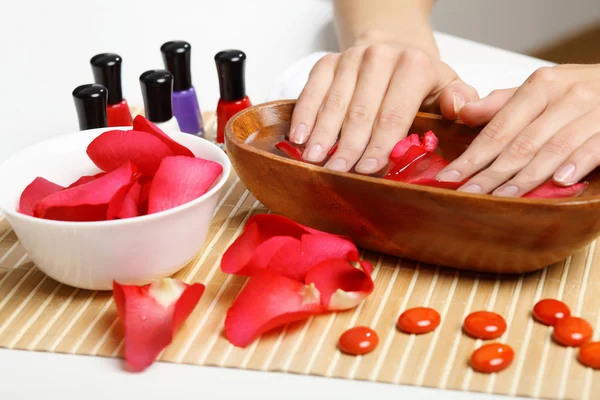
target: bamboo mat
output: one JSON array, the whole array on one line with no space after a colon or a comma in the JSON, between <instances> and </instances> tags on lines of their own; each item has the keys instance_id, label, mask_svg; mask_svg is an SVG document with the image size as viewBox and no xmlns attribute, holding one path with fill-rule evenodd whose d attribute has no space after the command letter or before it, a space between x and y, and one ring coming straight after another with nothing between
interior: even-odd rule
<instances>
[{"instance_id":1,"label":"bamboo mat","mask_svg":"<svg viewBox=\"0 0 600 400\"><path fill-rule=\"evenodd\" d=\"M572 309L573 314L586 318L595 328L595 341L600 337L600 250L595 243L564 261L536 273L510 277L485 276L416 263L369 252L363 253L363 258L374 264L375 292L355 310L311 318L265 335L245 349L235 348L224 338L222 332L225 313L245 282L245 278L223 274L219 267L220 256L241 231L249 216L267 211L245 188L236 176L232 175L221 196L205 247L195 260L175 276L188 282L203 282L207 288L199 304L171 345L161 356L162 361L306 374L453 389L550 398L600 398L600 372L585 368L576 361L577 350L558 346L550 340L551 329L533 321L529 312L537 300L547 297L563 299ZM47 277L33 265L6 220L0 215L0 347L52 352L117 357L122 355L122 331L110 293L80 290L65 286ZM468 357L481 343L461 333L461 322L469 312L483 309L493 310L505 316L509 329L499 340L510 344L516 352L515 360L507 370L491 375L475 373L468 366ZM439 310L443 321L435 332L419 336L404 335L395 329L395 321L402 310L416 306L429 306ZM369 325L379 333L380 343L374 352L361 357L342 355L336 348L337 339L345 329L357 325Z\"/></svg>"}]
</instances>

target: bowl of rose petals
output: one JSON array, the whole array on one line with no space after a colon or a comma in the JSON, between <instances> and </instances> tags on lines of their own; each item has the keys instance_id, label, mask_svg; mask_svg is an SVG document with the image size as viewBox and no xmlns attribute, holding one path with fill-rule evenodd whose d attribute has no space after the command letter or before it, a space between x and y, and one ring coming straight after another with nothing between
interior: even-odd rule
<instances>
[{"instance_id":1,"label":"bowl of rose petals","mask_svg":"<svg viewBox=\"0 0 600 400\"><path fill-rule=\"evenodd\" d=\"M324 163L309 163L302 158L304 148L289 141L288 137L294 101L277 101L251 107L239 113L229 121L225 131L228 154L240 178L257 199L273 212L315 229L348 237L360 247L433 264L491 273L519 273L536 270L562 260L588 244L600 235L600 169L595 170L581 182L561 188L549 180L521 198L498 197L486 194L473 194L456 191L463 184L440 182L434 178L450 162L464 152L480 130L458 122L448 121L437 115L418 113L406 138L397 143L389 157L389 165L377 174L366 176L351 171L347 173L333 171L323 167ZM330 157L336 150L335 144L328 152Z\"/></svg>"},{"instance_id":2,"label":"bowl of rose petals","mask_svg":"<svg viewBox=\"0 0 600 400\"><path fill-rule=\"evenodd\" d=\"M142 116L137 116L132 127L95 129L61 136L34 145L13 156L0 166L0 206L23 246L39 269L59 282L84 289L110 290L114 280L126 284L142 284L171 275L191 261L204 244L220 192L230 173L231 165L226 155L215 145L201 138L178 132L164 132Z\"/></svg>"}]
</instances>

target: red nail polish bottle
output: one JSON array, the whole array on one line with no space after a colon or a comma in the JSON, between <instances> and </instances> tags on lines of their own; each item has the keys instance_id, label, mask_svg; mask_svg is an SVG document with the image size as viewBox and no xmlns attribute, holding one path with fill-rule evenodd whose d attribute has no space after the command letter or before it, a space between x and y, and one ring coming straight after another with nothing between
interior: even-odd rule
<instances>
[{"instance_id":1,"label":"red nail polish bottle","mask_svg":"<svg viewBox=\"0 0 600 400\"><path fill-rule=\"evenodd\" d=\"M101 85L97 84L84 84L75 88L72 93L78 119L80 131L91 129L107 127L107 89Z\"/></svg>"},{"instance_id":2,"label":"red nail polish bottle","mask_svg":"<svg viewBox=\"0 0 600 400\"><path fill-rule=\"evenodd\" d=\"M214 58L216 65L219 79L220 97L217 107L217 133L216 138L217 144L224 144L224 132L225 126L229 119L238 112L252 105L245 91L245 63L246 57L245 53L239 50L225 50L216 54Z\"/></svg>"},{"instance_id":3,"label":"red nail polish bottle","mask_svg":"<svg viewBox=\"0 0 600 400\"><path fill-rule=\"evenodd\" d=\"M107 117L109 127L120 126L132 126L132 121L131 113L127 102L123 97L121 83L121 69L122 59L119 55L111 53L103 53L95 56L90 60L95 82L107 88L108 92Z\"/></svg>"}]
</instances>

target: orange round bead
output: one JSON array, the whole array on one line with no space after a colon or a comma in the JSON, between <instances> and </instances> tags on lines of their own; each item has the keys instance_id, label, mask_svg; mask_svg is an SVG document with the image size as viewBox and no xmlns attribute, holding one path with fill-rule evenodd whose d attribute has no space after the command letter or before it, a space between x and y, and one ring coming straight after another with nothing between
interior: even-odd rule
<instances>
[{"instance_id":1,"label":"orange round bead","mask_svg":"<svg viewBox=\"0 0 600 400\"><path fill-rule=\"evenodd\" d=\"M482 346L474 351L471 356L470 363L471 367L476 371L484 373L492 373L500 371L508 367L514 359L514 351L510 346L499 343L491 343Z\"/></svg>"},{"instance_id":2,"label":"orange round bead","mask_svg":"<svg viewBox=\"0 0 600 400\"><path fill-rule=\"evenodd\" d=\"M463 324L463 328L466 333L475 338L482 339L494 339L500 337L506 330L507 325L503 317L496 313L485 311L478 311L472 313L467 316Z\"/></svg>"},{"instance_id":3,"label":"orange round bead","mask_svg":"<svg viewBox=\"0 0 600 400\"><path fill-rule=\"evenodd\" d=\"M404 311L400 316L397 322L397 326L401 331L412 334L421 334L431 332L439 326L441 319L440 314L434 309L426 307L416 307Z\"/></svg>"},{"instance_id":4,"label":"orange round bead","mask_svg":"<svg viewBox=\"0 0 600 400\"><path fill-rule=\"evenodd\" d=\"M591 325L584 319L576 317L568 317L558 320L554 327L553 337L556 342L565 346L579 346L587 342L591 339L593 332Z\"/></svg>"},{"instance_id":5,"label":"orange round bead","mask_svg":"<svg viewBox=\"0 0 600 400\"><path fill-rule=\"evenodd\" d=\"M367 327L360 326L349 329L342 334L339 340L338 347L342 352L353 355L361 355L366 354L374 350L378 343L378 336L375 331Z\"/></svg>"},{"instance_id":6,"label":"orange round bead","mask_svg":"<svg viewBox=\"0 0 600 400\"><path fill-rule=\"evenodd\" d=\"M534 318L541 323L550 326L554 326L560 319L571 316L570 309L564 302L553 299L543 299L536 303L532 313Z\"/></svg>"},{"instance_id":7,"label":"orange round bead","mask_svg":"<svg viewBox=\"0 0 600 400\"><path fill-rule=\"evenodd\" d=\"M589 342L581 345L579 352L578 359L583 365L596 369L600 369L600 342Z\"/></svg>"}]
</instances>

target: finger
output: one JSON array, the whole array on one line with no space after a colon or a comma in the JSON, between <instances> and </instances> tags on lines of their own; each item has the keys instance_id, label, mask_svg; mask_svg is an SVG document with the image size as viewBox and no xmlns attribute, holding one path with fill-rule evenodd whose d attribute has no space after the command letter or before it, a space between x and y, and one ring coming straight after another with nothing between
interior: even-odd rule
<instances>
[{"instance_id":1,"label":"finger","mask_svg":"<svg viewBox=\"0 0 600 400\"><path fill-rule=\"evenodd\" d=\"M429 64L429 60L425 54L418 51L406 51L401 54L391 79L389 87L382 103L374 125L371 139L360 161L356 167L357 172L367 174L376 172L387 165L389 155L395 144L406 135L423 100L432 89L434 82L434 77Z\"/></svg>"},{"instance_id":2,"label":"finger","mask_svg":"<svg viewBox=\"0 0 600 400\"><path fill-rule=\"evenodd\" d=\"M536 169L526 167L533 161L542 147L562 129L573 121L578 119L595 107L594 102L586 96L581 96L578 90L571 90L558 101L547 108L544 113L518 134L516 138L512 141L489 167L482 171L470 180L458 190L473 193L488 193L502 185L494 194L505 196L519 196L538 186L549 178L555 170L548 166L541 166L536 161ZM559 163L569 154L564 154ZM566 143L562 143L563 148ZM510 179L508 183L504 183Z\"/></svg>"},{"instance_id":3,"label":"finger","mask_svg":"<svg viewBox=\"0 0 600 400\"><path fill-rule=\"evenodd\" d=\"M340 57L334 79L325 97L317 114L317 118L304 151L303 158L311 162L321 162L334 144L339 136L340 130L356 85L357 77L364 49L357 47L344 52Z\"/></svg>"},{"instance_id":4,"label":"finger","mask_svg":"<svg viewBox=\"0 0 600 400\"><path fill-rule=\"evenodd\" d=\"M502 89L493 91L487 96L481 100L468 103L462 108L459 115L461 120L466 124L473 127L483 125L489 122L512 97L517 90L517 88L510 89Z\"/></svg>"},{"instance_id":5,"label":"finger","mask_svg":"<svg viewBox=\"0 0 600 400\"><path fill-rule=\"evenodd\" d=\"M356 88L343 124L337 149L325 167L335 170L348 172L359 159L368 143L376 116L385 94L398 57L398 52L388 46L371 46L365 51Z\"/></svg>"},{"instance_id":6,"label":"finger","mask_svg":"<svg viewBox=\"0 0 600 400\"><path fill-rule=\"evenodd\" d=\"M478 135L464 153L442 170L436 178L441 181L448 182L459 182L488 166L521 131L538 117L544 110L548 103L548 90L543 81L538 84L538 78L529 83L529 81L519 88L515 94Z\"/></svg>"},{"instance_id":7,"label":"finger","mask_svg":"<svg viewBox=\"0 0 600 400\"><path fill-rule=\"evenodd\" d=\"M469 85L459 80L445 87L440 94L439 99L439 108L443 116L448 119L453 120L458 119L462 109L471 102L479 99L479 95L475 89Z\"/></svg>"},{"instance_id":8,"label":"finger","mask_svg":"<svg viewBox=\"0 0 600 400\"><path fill-rule=\"evenodd\" d=\"M328 54L320 59L314 66L309 75L308 80L297 100L291 119L290 132L290 140L295 143L302 144L306 142L314 125L318 111L329 88L334 79L334 75L340 56L339 54Z\"/></svg>"},{"instance_id":9,"label":"finger","mask_svg":"<svg viewBox=\"0 0 600 400\"><path fill-rule=\"evenodd\" d=\"M554 175L554 181L561 185L568 186L581 180L600 165L600 133L597 133L590 137L587 141L571 154Z\"/></svg>"}]
</instances>

